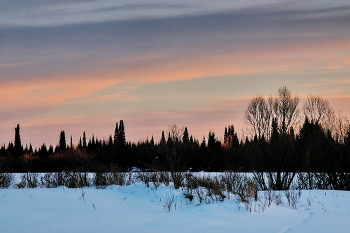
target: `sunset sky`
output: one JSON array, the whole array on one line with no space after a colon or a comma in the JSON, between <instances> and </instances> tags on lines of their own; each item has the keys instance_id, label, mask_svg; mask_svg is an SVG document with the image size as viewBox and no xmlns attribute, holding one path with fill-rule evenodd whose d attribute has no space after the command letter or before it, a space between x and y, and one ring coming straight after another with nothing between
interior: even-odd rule
<instances>
[{"instance_id":1,"label":"sunset sky","mask_svg":"<svg viewBox=\"0 0 350 233\"><path fill-rule=\"evenodd\" d=\"M250 99L257 95L275 94L280 86L285 85L303 100L310 94L319 95L328 100L335 110L341 109L345 115L350 116L350 2L346 0L325 0L283 1L279 0L251 1L161 0L145 1L123 0L118 1L104 0L99 1L71 0L50 1L44 0L22 0L16 1L0 0L0 145L14 140L14 128L20 123L22 143L38 147L44 142L55 146L58 142L60 131L65 130L68 139L71 134L76 145L84 130L89 138L94 134L100 140L114 133L115 122L124 119L127 140L135 142L154 136L156 140L160 139L162 129L166 131L169 125L187 126L190 133L200 140L211 130L222 139L225 126L233 124L240 135L243 127L243 113Z\"/></svg>"}]
</instances>

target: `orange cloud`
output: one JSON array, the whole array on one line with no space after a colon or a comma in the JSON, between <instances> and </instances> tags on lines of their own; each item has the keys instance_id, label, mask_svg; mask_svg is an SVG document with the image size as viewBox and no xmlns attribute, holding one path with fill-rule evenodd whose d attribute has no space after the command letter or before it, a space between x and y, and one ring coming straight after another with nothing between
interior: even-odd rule
<instances>
[{"instance_id":1,"label":"orange cloud","mask_svg":"<svg viewBox=\"0 0 350 233\"><path fill-rule=\"evenodd\" d=\"M5 83L0 86L0 102L3 107L10 108L18 108L32 106L32 107L39 106L53 106L67 104L68 102L88 95L99 90L116 83L116 80L100 79L61 79L61 81L54 79L52 81L48 80L44 81L42 80L34 80L14 83L14 82Z\"/></svg>"},{"instance_id":2,"label":"orange cloud","mask_svg":"<svg viewBox=\"0 0 350 233\"><path fill-rule=\"evenodd\" d=\"M348 48L349 40L333 39L326 42L321 40L321 42L310 40L299 42L276 42L276 44L270 44L264 45L254 44L250 47L240 48L230 47L218 49L210 48L202 52L199 48L190 49L187 51L183 49L178 51L170 50L161 50L118 58L114 58L104 62L103 71L97 68L94 70L89 70L87 76L100 76L121 81L158 82L171 81L205 77L245 75L259 74L263 75L280 73L287 74L296 74L313 73L338 70L348 71L349 63L348 58L344 53L344 48Z\"/></svg>"}]
</instances>

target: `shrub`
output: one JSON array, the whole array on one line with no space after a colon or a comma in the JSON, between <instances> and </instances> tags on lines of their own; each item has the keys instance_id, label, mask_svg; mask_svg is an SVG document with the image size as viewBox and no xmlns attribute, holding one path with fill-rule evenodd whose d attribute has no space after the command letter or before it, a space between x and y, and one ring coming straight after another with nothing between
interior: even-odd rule
<instances>
[{"instance_id":1,"label":"shrub","mask_svg":"<svg viewBox=\"0 0 350 233\"><path fill-rule=\"evenodd\" d=\"M63 186L65 182L65 176L64 172L58 172L54 173L47 173L42 176L40 180L41 180L40 185L46 188L54 188L59 186Z\"/></svg>"},{"instance_id":2,"label":"shrub","mask_svg":"<svg viewBox=\"0 0 350 233\"><path fill-rule=\"evenodd\" d=\"M173 172L172 170L171 175L171 176L173 183L175 189L178 189L183 186L183 182L185 178L185 176L183 172Z\"/></svg>"},{"instance_id":3,"label":"shrub","mask_svg":"<svg viewBox=\"0 0 350 233\"><path fill-rule=\"evenodd\" d=\"M0 173L0 188L9 188L12 184L14 179L14 175L10 173Z\"/></svg>"},{"instance_id":4,"label":"shrub","mask_svg":"<svg viewBox=\"0 0 350 233\"><path fill-rule=\"evenodd\" d=\"M75 188L88 187L91 185L90 180L88 176L87 172L82 172L72 171L70 172L66 172L65 175L65 186L69 188Z\"/></svg>"},{"instance_id":5,"label":"shrub","mask_svg":"<svg viewBox=\"0 0 350 233\"><path fill-rule=\"evenodd\" d=\"M21 188L25 188L25 187L29 188L33 188L38 187L39 181L39 177L38 173L32 173L28 172L26 173L22 173L21 176L21 180L17 185L16 183L16 187Z\"/></svg>"}]
</instances>

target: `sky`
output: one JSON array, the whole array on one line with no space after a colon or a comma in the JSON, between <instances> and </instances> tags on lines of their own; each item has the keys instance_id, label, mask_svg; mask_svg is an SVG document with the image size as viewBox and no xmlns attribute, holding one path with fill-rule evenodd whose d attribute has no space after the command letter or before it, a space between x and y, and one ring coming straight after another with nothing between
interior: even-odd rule
<instances>
[{"instance_id":1,"label":"sky","mask_svg":"<svg viewBox=\"0 0 350 233\"><path fill-rule=\"evenodd\" d=\"M190 134L200 140L212 130L221 139L226 125L234 125L240 135L243 128L243 114L250 100L257 95L274 95L282 84L303 100L309 95L318 95L329 101L334 110L341 109L345 115L350 116L350 1L312 0L297 1L275 0L252 1L160 0L146 1L124 0L115 1L109 0L72 0L48 1L44 0L16 1L0 0L0 145L14 140L14 128L20 123L22 145L32 143L35 148L43 143L54 145L58 143L60 131L64 130L68 139L71 135L75 145L85 130L88 138L93 135L100 139L106 139L113 134L116 122L124 121L127 140L135 142L153 137L159 141L162 130L166 131L169 125L186 126Z\"/></svg>"}]
</instances>

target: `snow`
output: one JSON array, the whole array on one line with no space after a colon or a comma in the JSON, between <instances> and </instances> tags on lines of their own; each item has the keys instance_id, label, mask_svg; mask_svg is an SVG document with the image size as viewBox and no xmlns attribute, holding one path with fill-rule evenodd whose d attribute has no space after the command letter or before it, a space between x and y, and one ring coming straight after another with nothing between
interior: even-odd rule
<instances>
[{"instance_id":1,"label":"snow","mask_svg":"<svg viewBox=\"0 0 350 233\"><path fill-rule=\"evenodd\" d=\"M191 202L183 196L183 190L174 190L171 186L147 187L141 182L137 182L128 186L109 186L104 189L86 188L69 189L65 187L49 188L0 189L0 232L154 232L270 232L348 232L350 228L349 206L350 202L350 192L329 190L302 190L295 209L289 206L285 197L285 192L276 192L275 195L282 195L283 204L278 205L274 203L269 207L262 209L264 193L259 191L260 202L252 202L251 211L233 197L221 201L214 201L209 204L200 204L195 200ZM167 200L174 198L174 202L169 212L165 206Z\"/></svg>"}]
</instances>

